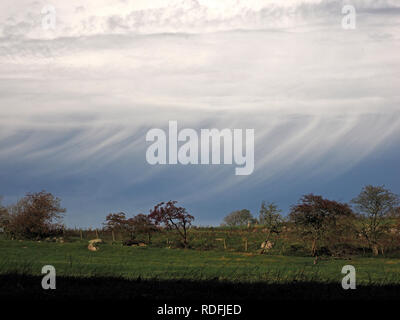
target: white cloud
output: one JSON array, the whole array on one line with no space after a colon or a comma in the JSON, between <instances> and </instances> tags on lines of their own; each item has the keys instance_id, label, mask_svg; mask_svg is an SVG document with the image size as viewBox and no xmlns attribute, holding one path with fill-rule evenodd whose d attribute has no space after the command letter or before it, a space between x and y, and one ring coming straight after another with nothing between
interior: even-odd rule
<instances>
[{"instance_id":1,"label":"white cloud","mask_svg":"<svg viewBox=\"0 0 400 320\"><path fill-rule=\"evenodd\" d=\"M40 28L38 11L46 2L27 3L9 11L2 10L0 54L0 162L15 158L19 161L44 163L36 173L66 176L107 167L122 168L127 172L119 177L127 184L152 178L166 168L149 167L144 163L145 131L154 127L167 126L168 120L176 120L183 127L256 128L256 174L246 180L247 184L254 185L286 172L300 170L312 165L314 171L332 172L349 169L385 142L395 140L399 133L399 26L393 23L398 16L399 3L392 1L353 1L360 12L357 30L345 31L341 29L340 1L290 1L286 2L240 1L233 2L190 1L172 3L162 0L153 3L121 1L119 5L106 1L94 4L82 1L56 3L59 24L54 32L46 32ZM208 184L207 192L220 191L243 180L233 177L233 168L222 168L214 175L193 176L189 183Z\"/></svg>"},{"instance_id":2,"label":"white cloud","mask_svg":"<svg viewBox=\"0 0 400 320\"><path fill-rule=\"evenodd\" d=\"M46 1L42 0L37 2L21 1L13 7L6 1L2 3L3 8L1 16L0 33L5 37L20 36L35 39L51 39L61 37L72 37L111 34L141 34L175 32L183 32L200 33L233 30L237 29L252 30L271 28L289 28L294 29L303 28L316 23L325 24L341 20L341 7L349 2L341 0L298 0L288 1L270 0L258 1L230 0L222 1L194 0L122 1L118 2L105 0L93 2L76 0L65 2L59 2L52 4L55 8L57 13L57 26L55 30L43 30L41 26L42 15L40 10L45 6L50 4ZM386 13L399 14L400 6L396 0L355 0L351 2L360 14L386 14L385 23L397 26L397 17L392 17Z\"/></svg>"}]
</instances>

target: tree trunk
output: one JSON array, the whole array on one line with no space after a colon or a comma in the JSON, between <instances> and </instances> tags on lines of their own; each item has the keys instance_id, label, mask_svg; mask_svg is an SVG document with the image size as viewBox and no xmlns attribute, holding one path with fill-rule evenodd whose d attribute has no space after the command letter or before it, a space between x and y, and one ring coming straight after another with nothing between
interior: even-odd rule
<instances>
[{"instance_id":1,"label":"tree trunk","mask_svg":"<svg viewBox=\"0 0 400 320\"><path fill-rule=\"evenodd\" d=\"M316 239L313 239L311 252L312 256L315 256L316 255L317 243Z\"/></svg>"},{"instance_id":2,"label":"tree trunk","mask_svg":"<svg viewBox=\"0 0 400 320\"><path fill-rule=\"evenodd\" d=\"M376 256L379 254L378 244L377 246L377 244L373 244L372 247L373 255Z\"/></svg>"},{"instance_id":3,"label":"tree trunk","mask_svg":"<svg viewBox=\"0 0 400 320\"><path fill-rule=\"evenodd\" d=\"M271 230L269 229L266 239L264 242L265 243L267 243L268 242L271 235ZM265 247L264 249L263 247L260 251L260 254L264 254L266 251Z\"/></svg>"}]
</instances>

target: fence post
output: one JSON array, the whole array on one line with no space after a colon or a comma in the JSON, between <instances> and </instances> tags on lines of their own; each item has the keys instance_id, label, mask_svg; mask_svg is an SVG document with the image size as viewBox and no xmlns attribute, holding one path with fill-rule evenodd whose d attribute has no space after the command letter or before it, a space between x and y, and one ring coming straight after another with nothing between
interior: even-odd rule
<instances>
[{"instance_id":1,"label":"fence post","mask_svg":"<svg viewBox=\"0 0 400 320\"><path fill-rule=\"evenodd\" d=\"M98 233L97 227L95 230L96 234L96 238L98 239L99 238Z\"/></svg>"},{"instance_id":2,"label":"fence post","mask_svg":"<svg viewBox=\"0 0 400 320\"><path fill-rule=\"evenodd\" d=\"M80 239L83 240L83 234L81 228L80 231Z\"/></svg>"},{"instance_id":3,"label":"fence post","mask_svg":"<svg viewBox=\"0 0 400 320\"><path fill-rule=\"evenodd\" d=\"M245 250L247 253L248 249L248 242L246 238L245 240Z\"/></svg>"},{"instance_id":4,"label":"fence post","mask_svg":"<svg viewBox=\"0 0 400 320\"><path fill-rule=\"evenodd\" d=\"M113 229L112 231L112 237L114 243L115 241L115 237Z\"/></svg>"},{"instance_id":5,"label":"fence post","mask_svg":"<svg viewBox=\"0 0 400 320\"><path fill-rule=\"evenodd\" d=\"M215 240L219 241L223 241L224 249L226 250L227 249L226 242L225 238L216 238Z\"/></svg>"}]
</instances>

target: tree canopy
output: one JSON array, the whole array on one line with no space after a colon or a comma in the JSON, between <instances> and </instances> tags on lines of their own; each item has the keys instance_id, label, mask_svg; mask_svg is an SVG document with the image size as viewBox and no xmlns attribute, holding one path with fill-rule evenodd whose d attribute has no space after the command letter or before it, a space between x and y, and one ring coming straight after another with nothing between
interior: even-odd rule
<instances>
[{"instance_id":1,"label":"tree canopy","mask_svg":"<svg viewBox=\"0 0 400 320\"><path fill-rule=\"evenodd\" d=\"M226 216L223 220L223 224L224 224L231 227L240 226L244 226L248 224L248 222L252 222L254 219L249 210L245 209L241 209L243 210L237 210L232 212Z\"/></svg>"}]
</instances>

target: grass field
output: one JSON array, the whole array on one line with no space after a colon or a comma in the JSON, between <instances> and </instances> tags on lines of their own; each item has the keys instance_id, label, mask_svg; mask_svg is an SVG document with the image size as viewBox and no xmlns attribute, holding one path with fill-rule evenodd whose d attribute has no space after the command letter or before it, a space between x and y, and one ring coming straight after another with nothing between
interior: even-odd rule
<instances>
[{"instance_id":1,"label":"grass field","mask_svg":"<svg viewBox=\"0 0 400 320\"><path fill-rule=\"evenodd\" d=\"M0 245L0 298L53 299L130 299L135 298L180 300L217 299L243 300L248 299L341 299L345 298L366 299L397 299L400 295L400 259L357 257L350 260L328 258L320 260L315 266L312 257L300 257L224 251L208 251L143 247L128 247L117 244L103 244L98 252L90 252L87 248L87 241L76 241L68 243L59 243L1 240ZM44 265L54 265L57 273L57 290L44 291L41 287L41 270ZM342 267L349 264L356 268L357 282L357 290L342 290L341 281L344 276L341 272Z\"/></svg>"},{"instance_id":2,"label":"grass field","mask_svg":"<svg viewBox=\"0 0 400 320\"><path fill-rule=\"evenodd\" d=\"M344 260L329 258L321 260L314 266L312 257L303 257L268 255L261 255L254 253L242 253L225 251L206 251L160 248L134 247L125 247L120 245L104 244L98 252L88 252L86 241L78 241L70 243L55 243L24 241L12 241L2 240L0 244L0 274L7 274L11 273L20 274L40 275L41 269L43 265L49 264L55 266L58 276L89 277L121 277L127 279L134 279L138 278L167 280L176 279L199 280L221 280L247 282L261 281L271 283L281 283L297 281L315 281L323 283L334 282L340 283L343 276L340 271L344 265L351 264L356 268L357 276L357 284L400 284L400 259L356 257L349 260Z\"/></svg>"}]
</instances>

